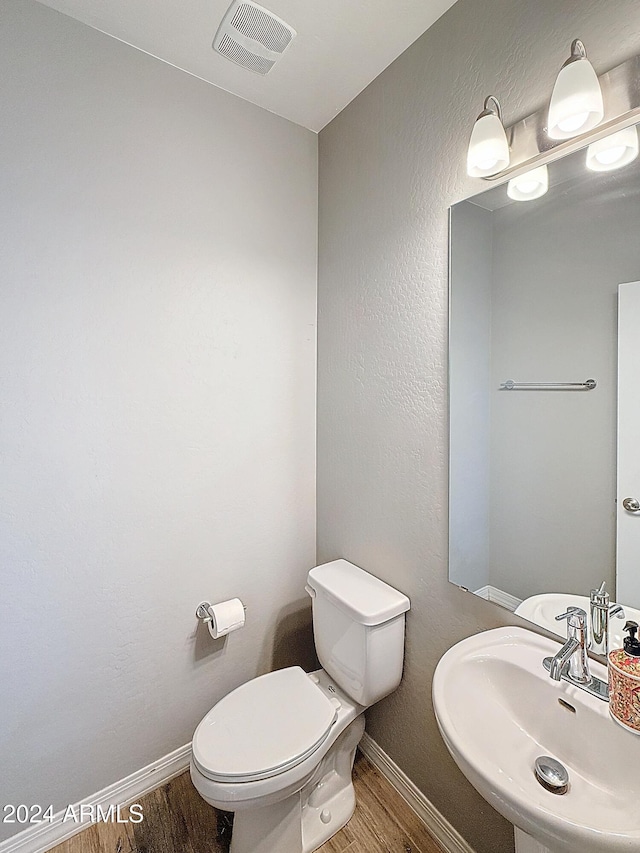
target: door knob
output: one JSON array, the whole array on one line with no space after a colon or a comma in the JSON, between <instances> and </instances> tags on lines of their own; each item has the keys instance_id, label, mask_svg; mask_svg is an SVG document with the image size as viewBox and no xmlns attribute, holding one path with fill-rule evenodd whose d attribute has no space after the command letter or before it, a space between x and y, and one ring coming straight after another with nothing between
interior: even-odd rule
<instances>
[{"instance_id":1,"label":"door knob","mask_svg":"<svg viewBox=\"0 0 640 853\"><path fill-rule=\"evenodd\" d=\"M636 498L628 497L623 500L623 506L625 510L632 513L636 513L640 512L640 503Z\"/></svg>"}]
</instances>

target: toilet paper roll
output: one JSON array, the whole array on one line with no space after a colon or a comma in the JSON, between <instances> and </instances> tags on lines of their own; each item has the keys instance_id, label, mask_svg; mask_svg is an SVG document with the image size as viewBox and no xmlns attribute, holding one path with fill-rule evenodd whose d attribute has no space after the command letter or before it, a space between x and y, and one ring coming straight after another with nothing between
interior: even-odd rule
<instances>
[{"instance_id":1,"label":"toilet paper roll","mask_svg":"<svg viewBox=\"0 0 640 853\"><path fill-rule=\"evenodd\" d=\"M209 632L214 639L224 636L244 626L245 622L245 612L242 600L235 598L211 606L210 611L212 618L208 623Z\"/></svg>"}]
</instances>

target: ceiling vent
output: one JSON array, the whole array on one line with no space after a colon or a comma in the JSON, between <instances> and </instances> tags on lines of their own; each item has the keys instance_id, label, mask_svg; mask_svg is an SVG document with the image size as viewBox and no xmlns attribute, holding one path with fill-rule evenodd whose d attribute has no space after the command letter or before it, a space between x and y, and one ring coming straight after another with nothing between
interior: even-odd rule
<instances>
[{"instance_id":1,"label":"ceiling vent","mask_svg":"<svg viewBox=\"0 0 640 853\"><path fill-rule=\"evenodd\" d=\"M213 41L213 48L228 59L250 70L263 75L267 74L285 51L297 33L294 29L274 14L250 0L234 0L224 17Z\"/></svg>"}]
</instances>

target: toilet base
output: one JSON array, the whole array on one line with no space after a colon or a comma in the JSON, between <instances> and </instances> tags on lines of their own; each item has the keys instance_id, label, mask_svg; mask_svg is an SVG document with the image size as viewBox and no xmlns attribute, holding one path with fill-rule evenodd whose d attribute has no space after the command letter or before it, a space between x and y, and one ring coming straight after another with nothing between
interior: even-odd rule
<instances>
[{"instance_id":1,"label":"toilet base","mask_svg":"<svg viewBox=\"0 0 640 853\"><path fill-rule=\"evenodd\" d=\"M356 748L364 731L364 718L361 713L344 731L325 755L313 775L300 791L274 804L256 809L248 809L236 812L229 853L311 853L323 844L344 826L352 816L355 808L355 795L352 779L352 771Z\"/></svg>"},{"instance_id":2,"label":"toilet base","mask_svg":"<svg viewBox=\"0 0 640 853\"><path fill-rule=\"evenodd\" d=\"M292 853L299 853L303 850L299 804L300 794L298 793L272 805L257 809L251 809L238 812L235 815L231 839L230 853Z\"/></svg>"}]
</instances>

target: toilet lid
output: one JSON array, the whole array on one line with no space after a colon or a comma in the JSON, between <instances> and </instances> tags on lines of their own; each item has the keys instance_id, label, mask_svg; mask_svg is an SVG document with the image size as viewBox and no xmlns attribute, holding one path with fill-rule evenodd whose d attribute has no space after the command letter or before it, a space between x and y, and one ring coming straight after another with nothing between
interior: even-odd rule
<instances>
[{"instance_id":1,"label":"toilet lid","mask_svg":"<svg viewBox=\"0 0 640 853\"><path fill-rule=\"evenodd\" d=\"M325 740L337 715L337 708L300 667L291 667L261 676L242 685L223 698L204 718L195 731L192 747L195 764L203 774L214 781L229 782L253 781L276 775L299 763L314 752Z\"/></svg>"}]
</instances>

